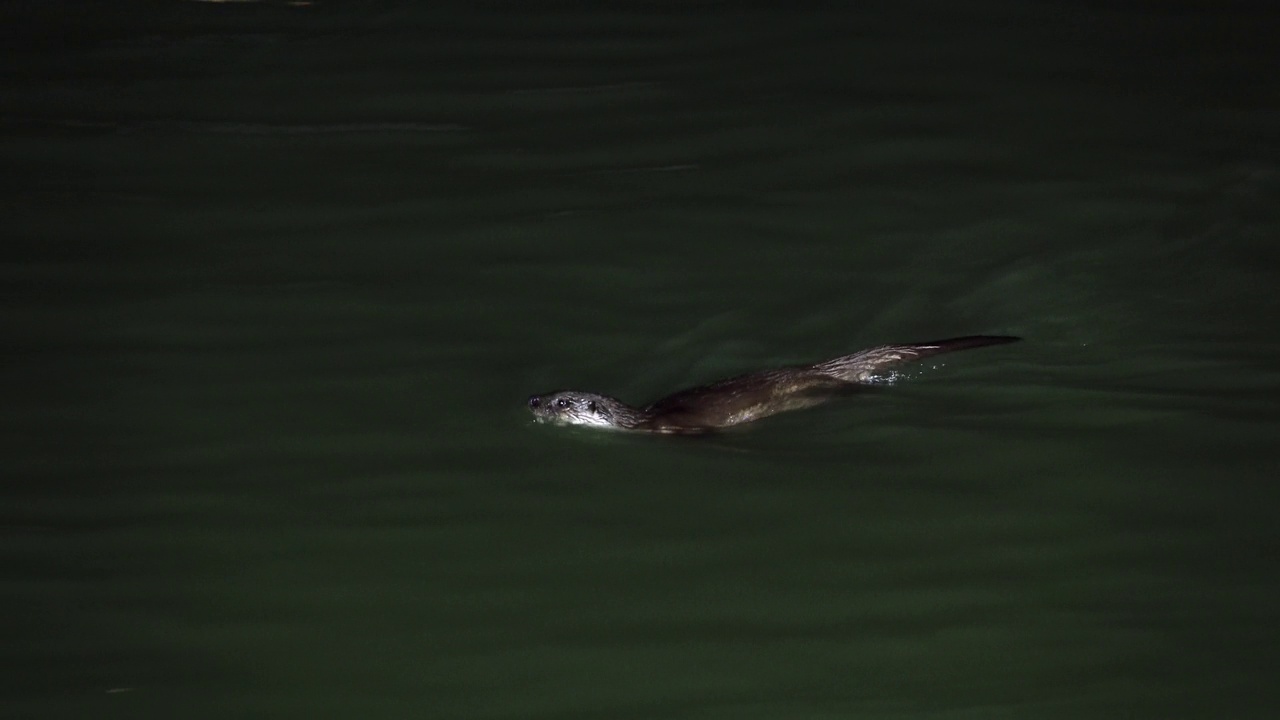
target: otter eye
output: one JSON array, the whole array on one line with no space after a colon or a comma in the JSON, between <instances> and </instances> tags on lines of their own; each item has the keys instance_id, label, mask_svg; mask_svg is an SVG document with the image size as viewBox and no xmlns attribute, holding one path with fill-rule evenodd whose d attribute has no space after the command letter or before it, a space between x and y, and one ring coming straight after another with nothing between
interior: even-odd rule
<instances>
[{"instance_id":1,"label":"otter eye","mask_svg":"<svg viewBox=\"0 0 1280 720\"><path fill-rule=\"evenodd\" d=\"M596 411L596 402L594 401L590 401L587 406L589 411L594 412Z\"/></svg>"},{"instance_id":2,"label":"otter eye","mask_svg":"<svg viewBox=\"0 0 1280 720\"><path fill-rule=\"evenodd\" d=\"M561 398L556 401L557 407L562 408L566 408L569 404L568 400Z\"/></svg>"}]
</instances>

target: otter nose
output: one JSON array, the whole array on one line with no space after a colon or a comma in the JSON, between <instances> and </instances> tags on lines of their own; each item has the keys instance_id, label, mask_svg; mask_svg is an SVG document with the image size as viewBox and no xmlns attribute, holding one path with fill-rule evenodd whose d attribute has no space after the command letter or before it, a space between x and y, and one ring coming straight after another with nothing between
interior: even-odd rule
<instances>
[{"instance_id":1,"label":"otter nose","mask_svg":"<svg viewBox=\"0 0 1280 720\"><path fill-rule=\"evenodd\" d=\"M541 398L535 395L529 397L528 404L531 409L535 409L541 406Z\"/></svg>"}]
</instances>

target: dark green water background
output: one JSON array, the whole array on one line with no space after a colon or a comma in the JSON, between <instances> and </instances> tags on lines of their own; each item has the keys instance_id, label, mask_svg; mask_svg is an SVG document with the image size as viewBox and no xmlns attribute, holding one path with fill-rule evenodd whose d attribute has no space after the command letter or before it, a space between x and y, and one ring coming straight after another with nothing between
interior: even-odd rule
<instances>
[{"instance_id":1,"label":"dark green water background","mask_svg":"<svg viewBox=\"0 0 1280 720\"><path fill-rule=\"evenodd\" d=\"M208 4L8 3L3 12L0 99L3 235L2 717L23 718L1273 718L1280 712L1279 537L1280 92L1274 13L1206 2L860 3L846 10L751 12L702 3L477 4L459 12L431 3ZM572 385L639 401L736 372L825 358L871 345L976 333L1022 334L1026 343L945 357L868 396L696 442L534 426L523 406L527 394Z\"/></svg>"}]
</instances>

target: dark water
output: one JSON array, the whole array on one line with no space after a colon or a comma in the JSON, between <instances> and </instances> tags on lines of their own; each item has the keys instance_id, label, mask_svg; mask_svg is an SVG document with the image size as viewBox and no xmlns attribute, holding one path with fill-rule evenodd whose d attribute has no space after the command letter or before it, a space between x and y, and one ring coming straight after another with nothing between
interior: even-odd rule
<instances>
[{"instance_id":1,"label":"dark water","mask_svg":"<svg viewBox=\"0 0 1280 720\"><path fill-rule=\"evenodd\" d=\"M1278 513L1280 92L1273 12L1204 3L870 3L845 11L746 12L708 4L492 4L452 12L430 2L303 6L174 2L132 5L11 3L0 20L6 68L0 86L4 283L3 717L846 718L1271 718L1279 711ZM525 395L571 385L641 402L684 386L775 364L811 361L876 344L976 333L1022 334L1026 343L944 357L867 396L702 441L622 436L531 425Z\"/></svg>"}]
</instances>

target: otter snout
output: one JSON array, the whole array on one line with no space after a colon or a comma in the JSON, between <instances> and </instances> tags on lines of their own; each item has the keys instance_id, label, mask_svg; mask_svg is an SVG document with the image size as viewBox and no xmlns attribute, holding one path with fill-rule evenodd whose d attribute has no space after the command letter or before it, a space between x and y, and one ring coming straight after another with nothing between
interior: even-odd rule
<instances>
[{"instance_id":1,"label":"otter snout","mask_svg":"<svg viewBox=\"0 0 1280 720\"><path fill-rule=\"evenodd\" d=\"M527 405L537 421L546 421L562 424L591 425L611 425L613 422L610 414L602 411L602 403L616 402L595 394L572 391L558 391L530 396Z\"/></svg>"},{"instance_id":2,"label":"otter snout","mask_svg":"<svg viewBox=\"0 0 1280 720\"><path fill-rule=\"evenodd\" d=\"M527 405L536 420L540 422L550 421L555 422L560 422L564 420L564 416L572 410L572 406L569 401L555 393L547 394L532 395L528 398Z\"/></svg>"},{"instance_id":3,"label":"otter snout","mask_svg":"<svg viewBox=\"0 0 1280 720\"><path fill-rule=\"evenodd\" d=\"M530 395L526 404L536 420L540 422L553 418L555 414L555 410L552 403L548 401L547 397L543 395Z\"/></svg>"}]
</instances>

